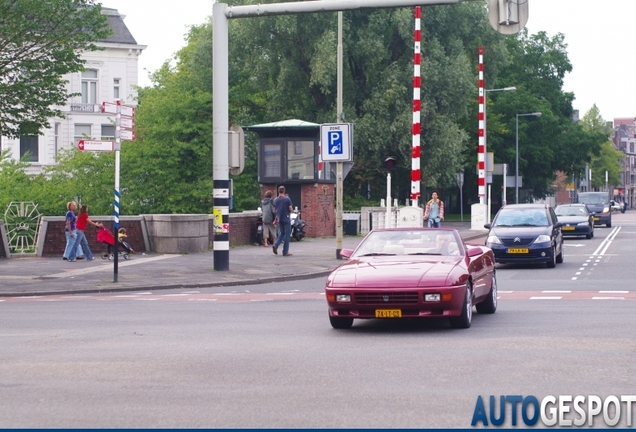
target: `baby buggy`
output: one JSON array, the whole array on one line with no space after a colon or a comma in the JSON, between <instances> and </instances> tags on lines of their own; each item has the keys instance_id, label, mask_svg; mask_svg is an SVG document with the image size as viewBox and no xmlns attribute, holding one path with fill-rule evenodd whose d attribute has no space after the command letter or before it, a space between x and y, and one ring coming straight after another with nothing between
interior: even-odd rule
<instances>
[{"instance_id":1,"label":"baby buggy","mask_svg":"<svg viewBox=\"0 0 636 432\"><path fill-rule=\"evenodd\" d=\"M102 226L98 231L97 236L97 240L99 243L103 243L107 245L107 252L101 254L102 259L114 260L113 246L115 245L115 238L111 231L106 228L107 227ZM129 247L123 245L121 241L119 243L123 249L118 251L120 256L124 256L122 257L127 260L131 257L129 255L131 251Z\"/></svg>"}]
</instances>

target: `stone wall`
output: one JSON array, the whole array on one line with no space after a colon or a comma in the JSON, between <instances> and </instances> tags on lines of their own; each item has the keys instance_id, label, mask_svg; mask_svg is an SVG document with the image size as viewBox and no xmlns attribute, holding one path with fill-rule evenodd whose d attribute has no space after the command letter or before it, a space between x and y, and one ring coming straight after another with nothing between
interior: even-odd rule
<instances>
[{"instance_id":1,"label":"stone wall","mask_svg":"<svg viewBox=\"0 0 636 432\"><path fill-rule=\"evenodd\" d=\"M38 256L62 256L66 245L66 239L64 231L65 225L65 220L64 216L46 216L41 219L37 245L36 250ZM144 222L141 216L124 216L120 218L120 228L125 228L127 231L127 241L136 252L148 252L148 241ZM96 256L107 251L107 244L97 242L97 236L98 228L88 224L85 234L92 253ZM91 220L95 222L101 222L116 236L114 229L114 223L111 217L90 216Z\"/></svg>"},{"instance_id":2,"label":"stone wall","mask_svg":"<svg viewBox=\"0 0 636 432\"><path fill-rule=\"evenodd\" d=\"M1 219L0 221L0 258L6 258L10 257L10 253L9 251L6 232L5 228L4 223Z\"/></svg>"},{"instance_id":3,"label":"stone wall","mask_svg":"<svg viewBox=\"0 0 636 432\"><path fill-rule=\"evenodd\" d=\"M151 250L158 253L194 253L207 251L209 247L209 225L210 215L204 214L157 214L155 215L143 215L148 231Z\"/></svg>"}]
</instances>

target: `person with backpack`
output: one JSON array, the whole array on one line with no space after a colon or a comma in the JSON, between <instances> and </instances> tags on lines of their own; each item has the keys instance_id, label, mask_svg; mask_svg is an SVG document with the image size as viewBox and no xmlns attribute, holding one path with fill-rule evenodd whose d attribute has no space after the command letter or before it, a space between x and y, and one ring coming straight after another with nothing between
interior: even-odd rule
<instances>
[{"instance_id":1,"label":"person with backpack","mask_svg":"<svg viewBox=\"0 0 636 432\"><path fill-rule=\"evenodd\" d=\"M273 205L272 194L273 196L271 189L265 192L265 197L262 201L261 207L263 216L262 215L263 231L263 244L266 248L272 245L276 242L277 237L276 232L276 228L274 224L274 220L276 215L276 211ZM269 242L271 234L271 244Z\"/></svg>"}]
</instances>

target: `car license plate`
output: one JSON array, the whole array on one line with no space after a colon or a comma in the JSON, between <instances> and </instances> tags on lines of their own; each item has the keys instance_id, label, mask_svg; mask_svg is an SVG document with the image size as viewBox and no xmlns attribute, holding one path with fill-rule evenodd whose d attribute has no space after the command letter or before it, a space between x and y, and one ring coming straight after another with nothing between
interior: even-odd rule
<instances>
[{"instance_id":1,"label":"car license plate","mask_svg":"<svg viewBox=\"0 0 636 432\"><path fill-rule=\"evenodd\" d=\"M575 229L575 227L571 226L566 226L562 227L562 230L567 231L574 231Z\"/></svg>"},{"instance_id":2,"label":"car license plate","mask_svg":"<svg viewBox=\"0 0 636 432\"><path fill-rule=\"evenodd\" d=\"M594 221L599 221L600 219L600 217L594 217Z\"/></svg>"},{"instance_id":3,"label":"car license plate","mask_svg":"<svg viewBox=\"0 0 636 432\"><path fill-rule=\"evenodd\" d=\"M401 318L402 314L400 309L378 309L380 310L375 310L375 317L378 318Z\"/></svg>"},{"instance_id":4,"label":"car license plate","mask_svg":"<svg viewBox=\"0 0 636 432\"><path fill-rule=\"evenodd\" d=\"M509 254L527 254L529 251L529 249L527 248L509 248L508 251Z\"/></svg>"}]
</instances>

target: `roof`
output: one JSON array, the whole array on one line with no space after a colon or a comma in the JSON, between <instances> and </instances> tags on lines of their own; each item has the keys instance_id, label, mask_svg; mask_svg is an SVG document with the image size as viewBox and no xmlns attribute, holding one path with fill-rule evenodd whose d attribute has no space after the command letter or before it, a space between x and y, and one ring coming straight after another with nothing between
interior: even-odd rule
<instances>
[{"instance_id":1,"label":"roof","mask_svg":"<svg viewBox=\"0 0 636 432\"><path fill-rule=\"evenodd\" d=\"M100 42L118 43L125 44L137 45L137 43L124 22L125 15L121 15L116 9L102 7L102 14L107 15L109 27L113 30L113 34L104 39Z\"/></svg>"},{"instance_id":2,"label":"roof","mask_svg":"<svg viewBox=\"0 0 636 432\"><path fill-rule=\"evenodd\" d=\"M253 131L259 130L274 129L315 129L320 127L320 124L305 121L297 119L291 119L274 122L261 124L243 127L244 130Z\"/></svg>"}]
</instances>

